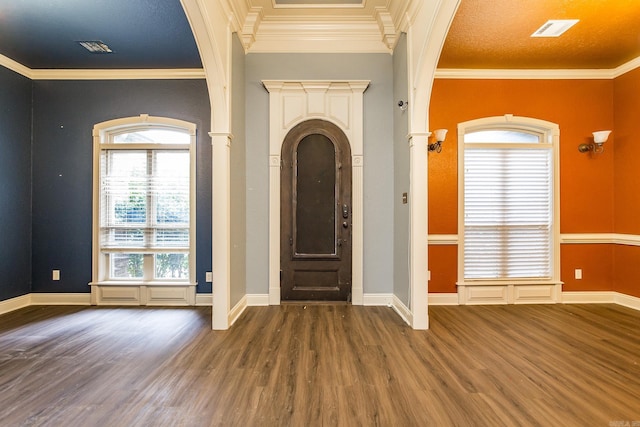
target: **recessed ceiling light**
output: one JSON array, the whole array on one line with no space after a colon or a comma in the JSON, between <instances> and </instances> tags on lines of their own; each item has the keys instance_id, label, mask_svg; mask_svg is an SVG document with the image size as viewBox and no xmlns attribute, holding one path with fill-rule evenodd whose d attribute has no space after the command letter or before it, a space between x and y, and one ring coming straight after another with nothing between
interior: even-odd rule
<instances>
[{"instance_id":1,"label":"recessed ceiling light","mask_svg":"<svg viewBox=\"0 0 640 427\"><path fill-rule=\"evenodd\" d=\"M570 20L549 20L531 35L531 37L557 37L565 32L579 21L578 19L574 19Z\"/></svg>"},{"instance_id":2,"label":"recessed ceiling light","mask_svg":"<svg viewBox=\"0 0 640 427\"><path fill-rule=\"evenodd\" d=\"M79 44L92 53L112 53L113 51L104 42L100 41L78 41Z\"/></svg>"}]
</instances>

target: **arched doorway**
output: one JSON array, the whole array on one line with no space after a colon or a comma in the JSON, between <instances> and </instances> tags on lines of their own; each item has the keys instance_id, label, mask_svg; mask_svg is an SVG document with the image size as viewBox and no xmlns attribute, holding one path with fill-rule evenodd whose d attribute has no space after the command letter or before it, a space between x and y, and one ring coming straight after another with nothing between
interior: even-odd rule
<instances>
[{"instance_id":1,"label":"arched doorway","mask_svg":"<svg viewBox=\"0 0 640 427\"><path fill-rule=\"evenodd\" d=\"M280 263L281 273L281 300L303 300L350 301L352 279L351 186L351 151L347 136L335 125L325 120L313 119L298 124L287 135L282 146L281 191Z\"/></svg>"}]
</instances>

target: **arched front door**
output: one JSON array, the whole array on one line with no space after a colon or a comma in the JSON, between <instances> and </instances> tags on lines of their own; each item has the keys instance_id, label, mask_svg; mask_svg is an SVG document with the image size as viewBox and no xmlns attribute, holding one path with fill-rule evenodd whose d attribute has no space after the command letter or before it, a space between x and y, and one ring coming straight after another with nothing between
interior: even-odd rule
<instances>
[{"instance_id":1,"label":"arched front door","mask_svg":"<svg viewBox=\"0 0 640 427\"><path fill-rule=\"evenodd\" d=\"M351 214L351 150L346 136L337 126L327 121L314 119L299 124L288 133L282 146L281 191L281 301L349 301L351 292L352 251Z\"/></svg>"}]
</instances>

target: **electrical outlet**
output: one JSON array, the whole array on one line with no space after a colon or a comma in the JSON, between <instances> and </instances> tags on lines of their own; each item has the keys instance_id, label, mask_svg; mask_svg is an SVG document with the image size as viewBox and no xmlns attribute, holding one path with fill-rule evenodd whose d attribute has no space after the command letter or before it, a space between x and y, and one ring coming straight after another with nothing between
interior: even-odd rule
<instances>
[{"instance_id":1,"label":"electrical outlet","mask_svg":"<svg viewBox=\"0 0 640 427\"><path fill-rule=\"evenodd\" d=\"M575 279L577 280L581 280L582 278L582 269L575 269Z\"/></svg>"},{"instance_id":2,"label":"electrical outlet","mask_svg":"<svg viewBox=\"0 0 640 427\"><path fill-rule=\"evenodd\" d=\"M212 272L206 272L205 275L205 280L207 283L211 283L213 281L213 277Z\"/></svg>"},{"instance_id":3,"label":"electrical outlet","mask_svg":"<svg viewBox=\"0 0 640 427\"><path fill-rule=\"evenodd\" d=\"M57 281L61 280L60 279L60 270L53 270L52 273L52 280Z\"/></svg>"}]
</instances>

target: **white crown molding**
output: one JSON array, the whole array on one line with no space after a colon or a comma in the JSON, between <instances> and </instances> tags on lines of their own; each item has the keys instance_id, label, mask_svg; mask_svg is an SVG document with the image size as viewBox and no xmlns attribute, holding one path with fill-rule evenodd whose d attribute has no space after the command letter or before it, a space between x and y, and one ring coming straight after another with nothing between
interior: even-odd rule
<instances>
[{"instance_id":1,"label":"white crown molding","mask_svg":"<svg viewBox=\"0 0 640 427\"><path fill-rule=\"evenodd\" d=\"M33 71L29 68L1 54L0 55L0 65L25 77L32 79L31 75Z\"/></svg>"},{"instance_id":2,"label":"white crown molding","mask_svg":"<svg viewBox=\"0 0 640 427\"><path fill-rule=\"evenodd\" d=\"M528 80L543 79L614 79L614 71L605 69L601 70L596 69L592 70L586 69L560 69L556 70L544 69L449 69L442 68L436 70L435 79L524 79Z\"/></svg>"},{"instance_id":3,"label":"white crown molding","mask_svg":"<svg viewBox=\"0 0 640 427\"><path fill-rule=\"evenodd\" d=\"M640 57L638 57L618 67L613 70L613 77L615 78L620 76L628 72L635 70L635 69L640 67Z\"/></svg>"},{"instance_id":4,"label":"white crown molding","mask_svg":"<svg viewBox=\"0 0 640 427\"><path fill-rule=\"evenodd\" d=\"M94 69L57 69L53 70L31 70L31 76L32 80L145 80L168 79L205 79L205 73L203 69Z\"/></svg>"},{"instance_id":5,"label":"white crown molding","mask_svg":"<svg viewBox=\"0 0 640 427\"><path fill-rule=\"evenodd\" d=\"M263 9L260 7L252 7L245 17L240 34L241 38L245 51L247 51L255 41L257 32L263 18Z\"/></svg>"},{"instance_id":6,"label":"white crown molding","mask_svg":"<svg viewBox=\"0 0 640 427\"><path fill-rule=\"evenodd\" d=\"M349 21L309 20L289 21L285 20L269 21L264 18L255 36L255 40L247 52L252 53L382 53L392 54L392 49L385 43L385 39L381 34L378 24L375 20L365 21Z\"/></svg>"},{"instance_id":7,"label":"white crown molding","mask_svg":"<svg viewBox=\"0 0 640 427\"><path fill-rule=\"evenodd\" d=\"M0 55L0 65L32 80L128 80L201 79L205 79L205 73L203 69L90 69L31 69L3 55Z\"/></svg>"},{"instance_id":8,"label":"white crown molding","mask_svg":"<svg viewBox=\"0 0 640 427\"><path fill-rule=\"evenodd\" d=\"M384 42L389 49L393 49L395 45L398 38L399 32L396 28L396 26L392 16L386 7L375 7L376 14L376 18L381 35Z\"/></svg>"},{"instance_id":9,"label":"white crown molding","mask_svg":"<svg viewBox=\"0 0 640 427\"><path fill-rule=\"evenodd\" d=\"M435 78L444 79L597 79L604 79L605 80L614 79L623 75L640 67L640 56L618 67L611 69L559 69L555 70L549 69L450 69L446 68L436 69Z\"/></svg>"}]
</instances>

